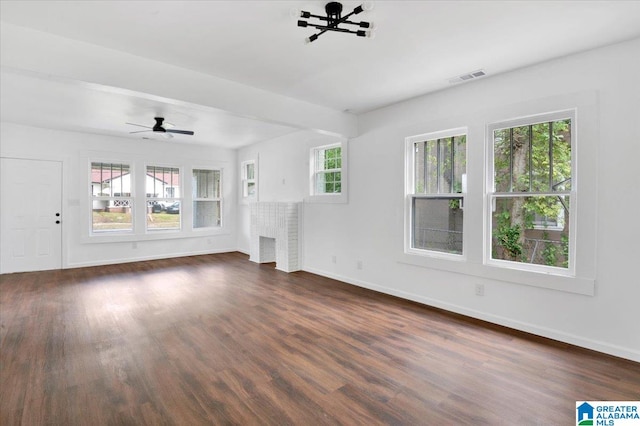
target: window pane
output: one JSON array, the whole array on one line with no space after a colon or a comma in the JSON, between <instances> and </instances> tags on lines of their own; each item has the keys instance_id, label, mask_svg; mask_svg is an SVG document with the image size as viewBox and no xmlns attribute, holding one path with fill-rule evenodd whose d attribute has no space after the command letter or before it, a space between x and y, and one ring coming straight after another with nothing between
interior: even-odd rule
<instances>
[{"instance_id":1,"label":"window pane","mask_svg":"<svg viewBox=\"0 0 640 426\"><path fill-rule=\"evenodd\" d=\"M255 182L248 182L247 184L246 195L244 196L255 196L256 190L256 186Z\"/></svg>"},{"instance_id":2,"label":"window pane","mask_svg":"<svg viewBox=\"0 0 640 426\"><path fill-rule=\"evenodd\" d=\"M565 195L551 197L545 196L518 196L502 198L494 198L495 209L492 215L492 258L497 259L551 266L567 268L569 256L569 219L570 197Z\"/></svg>"},{"instance_id":3,"label":"window pane","mask_svg":"<svg viewBox=\"0 0 640 426\"><path fill-rule=\"evenodd\" d=\"M151 166L147 166L146 183L146 192L150 197L165 198L177 198L181 197L180 192L180 174L178 168Z\"/></svg>"},{"instance_id":4,"label":"window pane","mask_svg":"<svg viewBox=\"0 0 640 426\"><path fill-rule=\"evenodd\" d=\"M551 122L546 122L494 131L494 181L496 192L538 192L569 191L571 187L571 123L568 119Z\"/></svg>"},{"instance_id":5,"label":"window pane","mask_svg":"<svg viewBox=\"0 0 640 426\"><path fill-rule=\"evenodd\" d=\"M463 188L462 179L463 181L463 175L466 174L466 135L462 135L454 137L454 180L452 192L455 193L461 193Z\"/></svg>"},{"instance_id":6,"label":"window pane","mask_svg":"<svg viewBox=\"0 0 640 426\"><path fill-rule=\"evenodd\" d=\"M510 169L511 165L510 148L510 133L509 129L502 129L494 131L494 174L495 190L498 192L511 192L511 176Z\"/></svg>"},{"instance_id":7,"label":"window pane","mask_svg":"<svg viewBox=\"0 0 640 426\"><path fill-rule=\"evenodd\" d=\"M463 211L460 207L461 197L432 199L413 198L412 236L413 234L412 248L429 250L447 253L462 254L463 224Z\"/></svg>"},{"instance_id":8,"label":"window pane","mask_svg":"<svg viewBox=\"0 0 640 426\"><path fill-rule=\"evenodd\" d=\"M169 230L180 229L180 217L181 205L179 201L175 201L169 204L167 204L163 211L163 207L164 202L154 201L149 201L147 204L147 217L146 222L148 230Z\"/></svg>"},{"instance_id":9,"label":"window pane","mask_svg":"<svg viewBox=\"0 0 640 426\"><path fill-rule=\"evenodd\" d=\"M530 191L537 192L548 192L551 190L550 177L550 146L549 123L540 123L532 126L532 153L530 162L531 166L531 172L532 182Z\"/></svg>"},{"instance_id":10,"label":"window pane","mask_svg":"<svg viewBox=\"0 0 640 426\"><path fill-rule=\"evenodd\" d=\"M444 139L438 139L438 152L439 158L438 160L440 168L439 175L439 193L451 193L453 180L452 169L452 138L448 138Z\"/></svg>"},{"instance_id":11,"label":"window pane","mask_svg":"<svg viewBox=\"0 0 640 426\"><path fill-rule=\"evenodd\" d=\"M193 194L194 198L220 198L220 170L203 170L193 169Z\"/></svg>"},{"instance_id":12,"label":"window pane","mask_svg":"<svg viewBox=\"0 0 640 426\"><path fill-rule=\"evenodd\" d=\"M120 196L131 196L131 182L130 167L128 164L91 162L91 182L92 196L97 197L105 196L109 197L117 195Z\"/></svg>"},{"instance_id":13,"label":"window pane","mask_svg":"<svg viewBox=\"0 0 640 426\"><path fill-rule=\"evenodd\" d=\"M424 194L426 190L425 185L425 142L419 142L414 144L414 193L419 194Z\"/></svg>"},{"instance_id":14,"label":"window pane","mask_svg":"<svg viewBox=\"0 0 640 426\"><path fill-rule=\"evenodd\" d=\"M221 225L220 202L218 201L195 201L193 202L194 219L193 228L215 227Z\"/></svg>"},{"instance_id":15,"label":"window pane","mask_svg":"<svg viewBox=\"0 0 640 426\"><path fill-rule=\"evenodd\" d=\"M554 122L553 127L553 191L571 191L571 154L572 150L571 131L571 120L567 119Z\"/></svg>"},{"instance_id":16,"label":"window pane","mask_svg":"<svg viewBox=\"0 0 640 426\"><path fill-rule=\"evenodd\" d=\"M519 126L511 129L512 170L513 190L517 192L529 191L529 135L530 137L529 126Z\"/></svg>"},{"instance_id":17,"label":"window pane","mask_svg":"<svg viewBox=\"0 0 640 426\"><path fill-rule=\"evenodd\" d=\"M133 231L131 199L114 199L112 200L93 200L92 223L92 228L93 232L117 231Z\"/></svg>"},{"instance_id":18,"label":"window pane","mask_svg":"<svg viewBox=\"0 0 640 426\"><path fill-rule=\"evenodd\" d=\"M425 150L425 160L426 168L424 173L426 182L427 182L426 193L431 194L438 194L438 146L436 140L426 141Z\"/></svg>"},{"instance_id":19,"label":"window pane","mask_svg":"<svg viewBox=\"0 0 640 426\"><path fill-rule=\"evenodd\" d=\"M254 169L255 171L255 167L254 163L247 163L245 167L246 167L245 174L246 179L254 179L255 174Z\"/></svg>"},{"instance_id":20,"label":"window pane","mask_svg":"<svg viewBox=\"0 0 640 426\"><path fill-rule=\"evenodd\" d=\"M462 192L462 177L466 172L466 134L450 137L425 141L414 144L414 189L416 194L445 194Z\"/></svg>"}]
</instances>

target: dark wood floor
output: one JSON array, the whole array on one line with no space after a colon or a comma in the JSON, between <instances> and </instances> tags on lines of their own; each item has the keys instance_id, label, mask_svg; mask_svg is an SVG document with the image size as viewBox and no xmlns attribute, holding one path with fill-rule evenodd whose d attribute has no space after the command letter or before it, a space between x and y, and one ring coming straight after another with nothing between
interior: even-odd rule
<instances>
[{"instance_id":1,"label":"dark wood floor","mask_svg":"<svg viewBox=\"0 0 640 426\"><path fill-rule=\"evenodd\" d=\"M147 424L170 425L237 424L310 425L329 424L484 425L575 424L575 400L640 400L640 364L490 325L303 272L288 274L274 270L272 265L255 265L242 254L232 253L101 267L0 276L1 340L0 425L76 425Z\"/></svg>"}]
</instances>

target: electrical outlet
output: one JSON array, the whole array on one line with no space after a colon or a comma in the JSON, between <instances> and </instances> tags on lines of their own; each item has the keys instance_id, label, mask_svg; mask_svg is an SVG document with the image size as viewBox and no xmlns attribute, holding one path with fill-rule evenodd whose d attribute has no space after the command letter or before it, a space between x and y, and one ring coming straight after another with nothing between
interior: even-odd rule
<instances>
[{"instance_id":1,"label":"electrical outlet","mask_svg":"<svg viewBox=\"0 0 640 426\"><path fill-rule=\"evenodd\" d=\"M484 296L485 292L484 284L476 284L475 287L475 294L478 296Z\"/></svg>"},{"instance_id":2,"label":"electrical outlet","mask_svg":"<svg viewBox=\"0 0 640 426\"><path fill-rule=\"evenodd\" d=\"M137 242L132 242L132 249L137 249Z\"/></svg>"},{"instance_id":3,"label":"electrical outlet","mask_svg":"<svg viewBox=\"0 0 640 426\"><path fill-rule=\"evenodd\" d=\"M333 255L332 258L332 263L335 264L337 263L337 256Z\"/></svg>"},{"instance_id":4,"label":"electrical outlet","mask_svg":"<svg viewBox=\"0 0 640 426\"><path fill-rule=\"evenodd\" d=\"M363 264L362 260L357 260L356 265L356 266L358 270L362 270L363 268Z\"/></svg>"}]
</instances>

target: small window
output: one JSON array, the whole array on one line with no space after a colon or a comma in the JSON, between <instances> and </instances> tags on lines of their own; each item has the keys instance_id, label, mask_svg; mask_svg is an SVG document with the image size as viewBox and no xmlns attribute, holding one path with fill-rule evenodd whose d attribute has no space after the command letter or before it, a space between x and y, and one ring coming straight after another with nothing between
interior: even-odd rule
<instances>
[{"instance_id":1,"label":"small window","mask_svg":"<svg viewBox=\"0 0 640 426\"><path fill-rule=\"evenodd\" d=\"M340 144L320 147L312 149L313 165L313 182L312 189L313 195L334 194L340 194L342 191L342 163L343 159L342 152L342 148Z\"/></svg>"},{"instance_id":2,"label":"small window","mask_svg":"<svg viewBox=\"0 0 640 426\"><path fill-rule=\"evenodd\" d=\"M464 196L466 189L466 135L462 129L411 137L407 139L407 160L408 170L407 189L409 214L408 219L408 252L428 251L459 255L463 254L463 218Z\"/></svg>"},{"instance_id":3,"label":"small window","mask_svg":"<svg viewBox=\"0 0 640 426\"><path fill-rule=\"evenodd\" d=\"M256 169L256 165L254 160L242 162L242 197L246 199L253 199L257 198L257 184Z\"/></svg>"},{"instance_id":4,"label":"small window","mask_svg":"<svg viewBox=\"0 0 640 426\"><path fill-rule=\"evenodd\" d=\"M173 230L179 230L181 227L181 201L180 172L179 168L158 166L147 166L145 180L146 178L147 212L146 226L148 231Z\"/></svg>"},{"instance_id":5,"label":"small window","mask_svg":"<svg viewBox=\"0 0 640 426\"><path fill-rule=\"evenodd\" d=\"M129 164L117 163L91 162L91 177L92 233L113 232L132 232L133 228L132 212L133 208L131 168Z\"/></svg>"},{"instance_id":6,"label":"small window","mask_svg":"<svg viewBox=\"0 0 640 426\"><path fill-rule=\"evenodd\" d=\"M193 229L200 228L221 227L221 170L194 169L192 177L193 199Z\"/></svg>"},{"instance_id":7,"label":"small window","mask_svg":"<svg viewBox=\"0 0 640 426\"><path fill-rule=\"evenodd\" d=\"M497 123L489 127L492 140L492 183L488 203L491 208L490 217L490 255L492 260L505 261L520 264L541 265L535 268L546 267L569 269L572 249L570 230L570 218L574 216L572 201L572 149L575 143L572 136L573 116L571 112L552 114L504 124Z\"/></svg>"}]
</instances>

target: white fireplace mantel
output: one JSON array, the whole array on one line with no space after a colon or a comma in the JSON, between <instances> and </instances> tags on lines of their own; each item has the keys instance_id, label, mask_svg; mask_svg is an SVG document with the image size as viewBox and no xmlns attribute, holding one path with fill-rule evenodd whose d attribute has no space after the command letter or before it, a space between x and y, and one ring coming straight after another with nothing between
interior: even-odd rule
<instances>
[{"instance_id":1,"label":"white fireplace mantel","mask_svg":"<svg viewBox=\"0 0 640 426\"><path fill-rule=\"evenodd\" d=\"M251 202L250 211L251 224L250 231L250 260L257 263L265 263L276 262L276 269L288 272L301 270L300 259L300 249L299 245L300 203L288 202Z\"/></svg>"}]
</instances>

